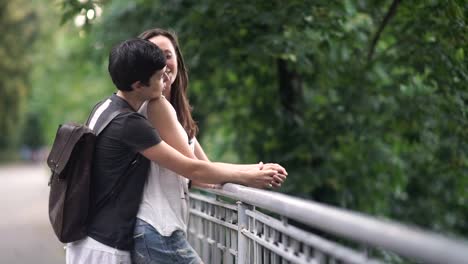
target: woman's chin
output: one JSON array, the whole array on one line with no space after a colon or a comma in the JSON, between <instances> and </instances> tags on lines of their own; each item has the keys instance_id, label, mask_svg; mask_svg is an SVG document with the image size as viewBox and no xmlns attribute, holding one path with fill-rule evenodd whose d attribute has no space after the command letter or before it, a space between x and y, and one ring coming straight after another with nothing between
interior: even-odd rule
<instances>
[{"instance_id":1,"label":"woman's chin","mask_svg":"<svg viewBox=\"0 0 468 264\"><path fill-rule=\"evenodd\" d=\"M169 97L170 95L170 86L169 88L165 88L162 93L165 97Z\"/></svg>"}]
</instances>

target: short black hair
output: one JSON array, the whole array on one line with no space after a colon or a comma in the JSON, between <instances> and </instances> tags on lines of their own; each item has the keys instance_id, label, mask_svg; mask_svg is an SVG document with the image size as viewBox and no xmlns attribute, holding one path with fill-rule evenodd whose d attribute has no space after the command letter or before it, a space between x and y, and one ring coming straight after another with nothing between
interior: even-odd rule
<instances>
[{"instance_id":1,"label":"short black hair","mask_svg":"<svg viewBox=\"0 0 468 264\"><path fill-rule=\"evenodd\" d=\"M154 73L164 68L166 64L165 56L162 50L150 41L135 38L127 40L113 47L110 53L109 58L108 70L113 82L117 88L122 91L131 91L132 89L131 85L138 80L145 85L149 85L149 80Z\"/></svg>"}]
</instances>

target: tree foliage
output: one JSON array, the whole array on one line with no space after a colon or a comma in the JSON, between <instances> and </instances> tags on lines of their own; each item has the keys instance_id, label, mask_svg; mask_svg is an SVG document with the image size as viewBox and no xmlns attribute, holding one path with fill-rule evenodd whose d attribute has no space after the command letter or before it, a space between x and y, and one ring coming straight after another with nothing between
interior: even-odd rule
<instances>
[{"instance_id":1,"label":"tree foliage","mask_svg":"<svg viewBox=\"0 0 468 264\"><path fill-rule=\"evenodd\" d=\"M0 141L0 150L12 147L18 142L19 138L17 132L21 125L26 111L26 101L30 92L29 73L31 69L31 60L29 54L30 46L34 41L37 35L34 29L34 24L37 19L36 13L31 8L22 8L26 1L16 1L14 2L2 0L0 2L0 27L2 36L0 40Z\"/></svg>"},{"instance_id":2,"label":"tree foliage","mask_svg":"<svg viewBox=\"0 0 468 264\"><path fill-rule=\"evenodd\" d=\"M64 21L99 6L104 10L101 18L86 20L84 37L68 40L63 51L66 56L57 58L61 63L48 73L60 80L49 84L54 94L65 89L67 93L42 98L44 106L60 97L75 93L73 99L62 98L60 108L69 110L80 107L82 117L88 113L91 101L111 90L104 67L108 51L113 44L153 27L171 28L178 33L183 52L190 69L190 96L196 119L200 122L202 142L212 158L243 162L276 161L286 166L291 175L282 191L363 212L394 218L434 229L452 232L468 236L468 117L468 66L465 54L468 46L467 7L464 1L447 0L391 1L220 1L211 0L195 1L133 1L115 0L111 1L85 1L87 7L65 3ZM66 115L55 107L52 115ZM74 73L64 77L63 72ZM49 121L58 119L49 115Z\"/></svg>"}]
</instances>

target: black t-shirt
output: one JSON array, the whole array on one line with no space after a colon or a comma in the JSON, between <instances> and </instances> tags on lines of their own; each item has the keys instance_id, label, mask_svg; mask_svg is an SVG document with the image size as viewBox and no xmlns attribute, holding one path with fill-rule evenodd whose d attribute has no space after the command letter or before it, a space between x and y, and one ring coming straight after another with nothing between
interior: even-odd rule
<instances>
[{"instance_id":1,"label":"black t-shirt","mask_svg":"<svg viewBox=\"0 0 468 264\"><path fill-rule=\"evenodd\" d=\"M132 235L136 216L142 196L144 184L147 178L150 161L137 153L161 142L159 135L144 116L130 110L130 112L120 113L101 133L97 139L94 156L91 186L91 207L94 208L88 226L88 235L97 241L117 249L128 250L132 247L133 239ZM101 113L96 123L96 127L102 122L113 112L118 109L132 109L125 100L114 94L109 98L111 102L105 102L94 110L91 116Z\"/></svg>"}]
</instances>

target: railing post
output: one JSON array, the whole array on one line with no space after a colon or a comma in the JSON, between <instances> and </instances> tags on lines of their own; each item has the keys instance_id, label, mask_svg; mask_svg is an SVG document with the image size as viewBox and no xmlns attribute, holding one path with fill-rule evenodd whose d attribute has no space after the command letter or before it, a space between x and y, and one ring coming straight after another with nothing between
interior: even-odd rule
<instances>
[{"instance_id":1,"label":"railing post","mask_svg":"<svg viewBox=\"0 0 468 264\"><path fill-rule=\"evenodd\" d=\"M242 230L247 228L248 223L248 219L246 214L247 206L240 201L237 202L238 212L238 241L237 264L243 264L247 263L248 243L248 238L244 235L242 234Z\"/></svg>"}]
</instances>

